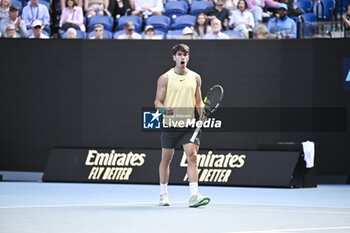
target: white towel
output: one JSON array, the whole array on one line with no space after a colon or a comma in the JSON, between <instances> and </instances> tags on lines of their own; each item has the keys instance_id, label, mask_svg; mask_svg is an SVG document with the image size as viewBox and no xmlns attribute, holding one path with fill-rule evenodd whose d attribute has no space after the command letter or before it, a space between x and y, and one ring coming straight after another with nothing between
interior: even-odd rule
<instances>
[{"instance_id":1,"label":"white towel","mask_svg":"<svg viewBox=\"0 0 350 233\"><path fill-rule=\"evenodd\" d=\"M306 163L306 168L312 168L314 165L314 161L315 149L314 142L308 141L304 142L302 142L303 149L304 155L304 159Z\"/></svg>"}]
</instances>

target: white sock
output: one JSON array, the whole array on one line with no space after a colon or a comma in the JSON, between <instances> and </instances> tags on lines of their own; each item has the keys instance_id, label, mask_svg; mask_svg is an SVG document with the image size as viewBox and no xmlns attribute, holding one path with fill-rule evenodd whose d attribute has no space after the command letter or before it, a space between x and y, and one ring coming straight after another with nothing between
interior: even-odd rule
<instances>
[{"instance_id":1,"label":"white sock","mask_svg":"<svg viewBox=\"0 0 350 233\"><path fill-rule=\"evenodd\" d=\"M191 182L190 184L189 182L191 196L192 196L198 193L198 183L196 182Z\"/></svg>"},{"instance_id":2,"label":"white sock","mask_svg":"<svg viewBox=\"0 0 350 233\"><path fill-rule=\"evenodd\" d=\"M165 184L160 184L161 189L160 194L161 195L162 195L168 192L167 189L167 183Z\"/></svg>"}]
</instances>

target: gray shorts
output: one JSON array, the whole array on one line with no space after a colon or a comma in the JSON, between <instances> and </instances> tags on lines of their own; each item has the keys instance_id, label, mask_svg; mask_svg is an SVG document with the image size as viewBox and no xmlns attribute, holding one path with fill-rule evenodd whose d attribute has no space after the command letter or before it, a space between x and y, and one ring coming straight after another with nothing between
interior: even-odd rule
<instances>
[{"instance_id":1,"label":"gray shorts","mask_svg":"<svg viewBox=\"0 0 350 233\"><path fill-rule=\"evenodd\" d=\"M161 148L172 149L184 144L191 143L190 140L195 130L195 128L168 128L164 129L164 127L161 131ZM198 145L200 145L200 141L201 131L200 131L195 139L194 143Z\"/></svg>"}]
</instances>

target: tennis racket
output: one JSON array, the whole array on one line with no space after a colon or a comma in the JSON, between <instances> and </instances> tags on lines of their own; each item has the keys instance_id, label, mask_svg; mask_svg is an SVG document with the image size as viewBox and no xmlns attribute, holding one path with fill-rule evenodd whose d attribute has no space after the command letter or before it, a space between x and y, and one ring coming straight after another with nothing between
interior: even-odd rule
<instances>
[{"instance_id":1,"label":"tennis racket","mask_svg":"<svg viewBox=\"0 0 350 233\"><path fill-rule=\"evenodd\" d=\"M224 95L224 91L222 87L219 85L214 85L214 86L210 88L204 99L204 104L203 111L201 119L202 121L206 119L216 111L219 107L223 100ZM201 127L197 127L190 140L193 143L199 132Z\"/></svg>"}]
</instances>

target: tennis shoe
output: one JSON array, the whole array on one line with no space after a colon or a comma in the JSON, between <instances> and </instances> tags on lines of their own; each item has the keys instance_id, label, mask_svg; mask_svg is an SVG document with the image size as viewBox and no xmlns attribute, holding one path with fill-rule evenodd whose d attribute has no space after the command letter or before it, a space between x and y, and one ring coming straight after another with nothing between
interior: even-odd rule
<instances>
[{"instance_id":1,"label":"tennis shoe","mask_svg":"<svg viewBox=\"0 0 350 233\"><path fill-rule=\"evenodd\" d=\"M168 197L168 193L164 193L166 194L160 195L160 200L159 205L162 206L170 206L170 203Z\"/></svg>"},{"instance_id":2,"label":"tennis shoe","mask_svg":"<svg viewBox=\"0 0 350 233\"><path fill-rule=\"evenodd\" d=\"M189 203L189 207L196 207L203 206L209 204L210 200L210 197L204 196L203 196L199 193L196 194L190 197Z\"/></svg>"}]
</instances>

